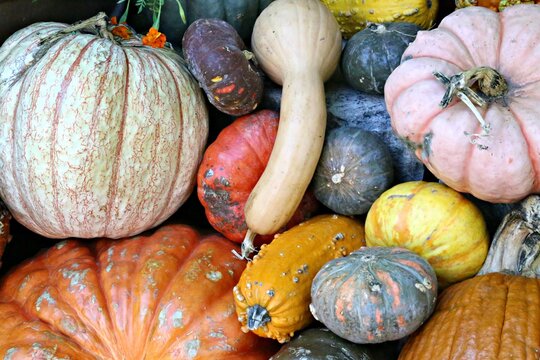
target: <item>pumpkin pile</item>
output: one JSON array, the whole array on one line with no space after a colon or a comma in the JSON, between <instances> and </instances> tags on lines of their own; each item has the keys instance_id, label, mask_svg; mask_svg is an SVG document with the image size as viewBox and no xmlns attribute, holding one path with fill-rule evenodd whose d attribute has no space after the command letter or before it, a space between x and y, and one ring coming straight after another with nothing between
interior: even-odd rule
<instances>
[{"instance_id":1,"label":"pumpkin pile","mask_svg":"<svg viewBox=\"0 0 540 360\"><path fill-rule=\"evenodd\" d=\"M70 25L48 20L22 25L0 45L0 256L4 253L0 282L0 356L4 359L401 359L539 359L540 353L540 129L536 124L540 79L534 69L540 50L540 6L534 1L457 1L453 4L415 0L280 0L188 1L118 1L111 13L79 14Z\"/></svg>"}]
</instances>

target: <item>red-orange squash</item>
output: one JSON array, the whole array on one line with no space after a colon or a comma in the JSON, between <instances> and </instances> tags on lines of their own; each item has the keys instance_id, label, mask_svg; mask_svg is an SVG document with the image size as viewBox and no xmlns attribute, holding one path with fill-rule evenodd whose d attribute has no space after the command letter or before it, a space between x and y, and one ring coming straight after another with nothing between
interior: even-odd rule
<instances>
[{"instance_id":1,"label":"red-orange squash","mask_svg":"<svg viewBox=\"0 0 540 360\"><path fill-rule=\"evenodd\" d=\"M162 223L181 206L193 190L197 168L203 153L208 133L207 108L199 86L175 51L142 46L140 37L135 34L130 39L110 38L112 29L106 26L104 13L83 24L88 28L76 30L60 23L36 23L13 34L0 48L0 170L0 195L17 221L33 231L50 238L78 237L83 238L105 237L117 238L136 234Z\"/></svg>"},{"instance_id":2,"label":"red-orange squash","mask_svg":"<svg viewBox=\"0 0 540 360\"><path fill-rule=\"evenodd\" d=\"M276 349L273 342L242 332L236 316L232 290L245 266L245 262L235 258L231 251L238 247L221 236L211 235L203 238L193 229L184 225L168 225L141 236L115 241L105 239L91 244L72 241L62 242L16 268L0 283L0 359L126 359L268 359Z\"/></svg>"},{"instance_id":3,"label":"red-orange squash","mask_svg":"<svg viewBox=\"0 0 540 360\"><path fill-rule=\"evenodd\" d=\"M249 196L265 169L275 142L279 121L279 113L269 110L261 110L251 114L238 118L220 132L215 140L206 150L199 168L197 178L197 193L200 202L203 206L208 220L212 227L230 240L241 243L245 236L247 229L244 213L244 208ZM286 226L288 228L308 219L318 208L319 204L312 191L308 189L295 213ZM273 235L257 236L257 243L267 243L272 240Z\"/></svg>"},{"instance_id":4,"label":"red-orange squash","mask_svg":"<svg viewBox=\"0 0 540 360\"><path fill-rule=\"evenodd\" d=\"M471 278L446 289L439 298L436 309L428 321L415 333L409 338L400 354L399 360L508 360L537 360L540 356L540 279L535 279L499 273L493 273Z\"/></svg>"},{"instance_id":5,"label":"red-orange squash","mask_svg":"<svg viewBox=\"0 0 540 360\"><path fill-rule=\"evenodd\" d=\"M402 64L389 76L385 86L385 98L394 131L416 149L416 154L433 174L451 187L461 192L468 192L480 199L496 203L517 201L532 193L540 192L540 132L539 123L540 73L537 62L540 52L540 5L516 5L499 12L476 6L459 9L444 18L436 29L419 32L414 42L404 51ZM465 95L470 99L470 106L465 105Z\"/></svg>"}]
</instances>

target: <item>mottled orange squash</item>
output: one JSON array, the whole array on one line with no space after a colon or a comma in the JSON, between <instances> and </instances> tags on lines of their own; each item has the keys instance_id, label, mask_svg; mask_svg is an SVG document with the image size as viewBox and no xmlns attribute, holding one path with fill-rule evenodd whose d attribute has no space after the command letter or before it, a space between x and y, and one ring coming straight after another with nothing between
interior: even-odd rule
<instances>
[{"instance_id":1,"label":"mottled orange squash","mask_svg":"<svg viewBox=\"0 0 540 360\"><path fill-rule=\"evenodd\" d=\"M190 227L182 225L169 225L142 236L117 241L101 240L96 243L69 241L62 242L16 268L0 284L0 359L79 360L93 359L122 360L212 359L229 360L237 359L266 360L276 351L277 342L243 333L236 318L232 290L245 266L245 262L238 259L230 252L239 248L221 236L211 235L204 237Z\"/></svg>"},{"instance_id":2,"label":"mottled orange squash","mask_svg":"<svg viewBox=\"0 0 540 360\"><path fill-rule=\"evenodd\" d=\"M489 236L483 215L475 205L458 192L440 183L420 181L413 181L396 185L385 192L374 202L366 217L366 242L368 246L376 246L403 247L415 252L427 260L436 272L440 287L474 276L480 269L487 255L489 243Z\"/></svg>"},{"instance_id":3,"label":"mottled orange squash","mask_svg":"<svg viewBox=\"0 0 540 360\"><path fill-rule=\"evenodd\" d=\"M540 358L540 279L536 279L500 273L492 273L487 275L477 276L453 285L445 290L439 298L437 307L428 321L415 333L410 337L401 352L398 360L535 360Z\"/></svg>"},{"instance_id":4,"label":"mottled orange squash","mask_svg":"<svg viewBox=\"0 0 540 360\"><path fill-rule=\"evenodd\" d=\"M275 339L282 343L289 341L295 332L307 326L314 320L309 309L311 299L310 292L313 279L322 266L330 260L347 255L365 244L363 224L349 217L334 215L319 215L276 236L270 244L262 246L260 251L246 267L234 289L236 308L239 320L242 324L242 330L246 332L252 331L259 336Z\"/></svg>"}]
</instances>

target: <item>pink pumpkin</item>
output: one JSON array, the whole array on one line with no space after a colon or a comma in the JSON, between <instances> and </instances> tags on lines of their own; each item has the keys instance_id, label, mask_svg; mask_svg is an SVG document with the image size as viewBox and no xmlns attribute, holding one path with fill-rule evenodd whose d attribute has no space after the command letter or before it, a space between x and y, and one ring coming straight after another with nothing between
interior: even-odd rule
<instances>
[{"instance_id":1,"label":"pink pumpkin","mask_svg":"<svg viewBox=\"0 0 540 360\"><path fill-rule=\"evenodd\" d=\"M493 202L513 202L540 191L540 73L537 66L540 55L540 5L516 5L498 13L482 7L470 7L458 10L445 17L435 30L419 32L415 40L405 51L402 64L390 75L385 87L385 98L394 131L416 148L416 154L432 173L452 188L462 192L468 192L481 199ZM458 90L446 98L450 101L445 108L441 103L448 86L444 81L458 80L461 75L462 84L454 83ZM475 99L471 91L478 95L486 104L472 102L468 107L462 98ZM438 79L433 73L440 73Z\"/></svg>"},{"instance_id":2,"label":"pink pumpkin","mask_svg":"<svg viewBox=\"0 0 540 360\"><path fill-rule=\"evenodd\" d=\"M93 20L86 29L64 32L68 25L57 23L38 23L20 30L7 39L0 50L0 195L16 219L31 230L51 238L79 237L83 238L102 237L117 238L137 234L164 221L181 206L193 190L197 168L202 156L208 133L208 119L206 105L198 84L183 65L180 56L171 49L158 49L142 46L140 37L134 34L130 39L110 38L112 29L101 18ZM95 34L99 22L101 35Z\"/></svg>"}]
</instances>

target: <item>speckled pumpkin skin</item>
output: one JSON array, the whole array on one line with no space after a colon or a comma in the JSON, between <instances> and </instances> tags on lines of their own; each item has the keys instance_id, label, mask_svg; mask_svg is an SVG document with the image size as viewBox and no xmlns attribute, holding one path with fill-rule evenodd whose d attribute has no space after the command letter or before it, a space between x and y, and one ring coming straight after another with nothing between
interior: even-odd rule
<instances>
[{"instance_id":1,"label":"speckled pumpkin skin","mask_svg":"<svg viewBox=\"0 0 540 360\"><path fill-rule=\"evenodd\" d=\"M130 360L153 359L267 359L277 350L272 342L242 332L235 314L232 290L246 264L235 258L231 251L238 247L220 236L213 235L203 238L192 228L182 225L168 225L143 236L118 241L102 240L96 243L62 242L15 269L0 283L0 359L121 359Z\"/></svg>"},{"instance_id":2,"label":"speckled pumpkin skin","mask_svg":"<svg viewBox=\"0 0 540 360\"><path fill-rule=\"evenodd\" d=\"M400 183L386 191L374 203L366 216L366 242L368 246L395 246L407 248L425 258L435 270L440 287L471 277L479 271L487 255L489 243L489 236L483 216L476 206L456 191L440 183L419 181Z\"/></svg>"},{"instance_id":3,"label":"speckled pumpkin skin","mask_svg":"<svg viewBox=\"0 0 540 360\"><path fill-rule=\"evenodd\" d=\"M319 215L294 227L279 235L268 245L263 245L260 251L246 267L234 289L236 310L244 332L252 331L260 336L275 339L282 343L289 341L295 332L309 325L314 320L309 309L311 283L316 274L325 263L335 258L344 256L365 245L364 234L364 226L356 220L345 216L333 215ZM252 318L250 314L251 310L258 306L265 308L270 320L255 329L249 325Z\"/></svg>"},{"instance_id":4,"label":"speckled pumpkin skin","mask_svg":"<svg viewBox=\"0 0 540 360\"><path fill-rule=\"evenodd\" d=\"M345 38L349 38L357 32L365 28L368 22L373 23L396 22L411 22L416 24L425 29L432 27L436 19L439 4L438 0L332 0L321 0L329 8L336 18L340 27L341 32Z\"/></svg>"},{"instance_id":5,"label":"speckled pumpkin skin","mask_svg":"<svg viewBox=\"0 0 540 360\"><path fill-rule=\"evenodd\" d=\"M435 311L423 327L409 338L400 354L399 360L462 360L467 359L490 360L537 360L540 355L540 279L535 279L498 273L478 276L453 285L445 290L440 296Z\"/></svg>"},{"instance_id":6,"label":"speckled pumpkin skin","mask_svg":"<svg viewBox=\"0 0 540 360\"><path fill-rule=\"evenodd\" d=\"M359 344L378 343L400 339L413 333L431 314L434 310L438 291L436 274L427 261L418 255L406 249L394 247L363 247L346 257L335 259L324 265L314 278L311 291L312 303L310 307L313 315L327 327L340 337Z\"/></svg>"}]
</instances>

